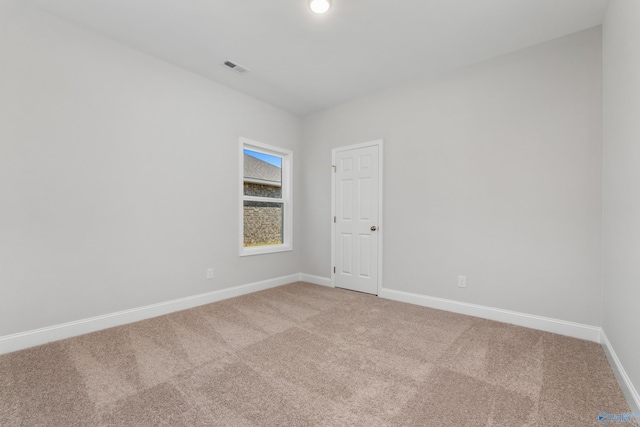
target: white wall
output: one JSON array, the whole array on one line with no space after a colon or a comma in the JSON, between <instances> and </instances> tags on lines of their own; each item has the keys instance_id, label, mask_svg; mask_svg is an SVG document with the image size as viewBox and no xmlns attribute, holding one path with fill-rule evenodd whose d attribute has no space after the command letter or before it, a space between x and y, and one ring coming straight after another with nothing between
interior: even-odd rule
<instances>
[{"instance_id":1,"label":"white wall","mask_svg":"<svg viewBox=\"0 0 640 427\"><path fill-rule=\"evenodd\" d=\"M299 272L330 276L330 148L376 139L385 138L385 287L594 325L601 325L601 35L599 27L429 79L421 79L305 118L303 136L299 118L11 0L0 4L0 336ZM237 140L239 135L295 150L295 252L243 258L237 257ZM468 289L456 288L456 275L468 275ZM215 280L204 280L205 268L216 269Z\"/></svg>"},{"instance_id":2,"label":"white wall","mask_svg":"<svg viewBox=\"0 0 640 427\"><path fill-rule=\"evenodd\" d=\"M301 119L173 66L117 44L12 0L0 1L0 336L299 272L299 251L239 259L238 246L237 144L239 135L299 152ZM206 267L215 267L215 280L205 280Z\"/></svg>"},{"instance_id":3,"label":"white wall","mask_svg":"<svg viewBox=\"0 0 640 427\"><path fill-rule=\"evenodd\" d=\"M603 25L603 58L604 62L603 85L604 94L603 111L604 158L603 167L604 241L604 273L603 278L604 318L603 327L629 377L638 390L640 383L640 319L639 315L640 299L640 51L640 3L636 0L612 0Z\"/></svg>"},{"instance_id":4,"label":"white wall","mask_svg":"<svg viewBox=\"0 0 640 427\"><path fill-rule=\"evenodd\" d=\"M381 138L385 139L384 226L384 287L597 326L601 325L601 31L599 27L432 78L419 80L306 117L303 121L304 192L314 196L303 200L304 238L303 272L330 277L330 165L332 148ZM456 288L456 276L462 274L468 276L468 289Z\"/></svg>"}]
</instances>

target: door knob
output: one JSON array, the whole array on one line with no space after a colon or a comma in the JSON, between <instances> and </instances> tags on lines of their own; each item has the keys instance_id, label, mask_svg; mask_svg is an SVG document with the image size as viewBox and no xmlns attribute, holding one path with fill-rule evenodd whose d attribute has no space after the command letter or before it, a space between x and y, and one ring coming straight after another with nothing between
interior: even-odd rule
<instances>
[{"instance_id":1,"label":"door knob","mask_svg":"<svg viewBox=\"0 0 640 427\"><path fill-rule=\"evenodd\" d=\"M376 231L377 229L377 227L376 226L372 226L370 229L372 230L370 231Z\"/></svg>"}]
</instances>

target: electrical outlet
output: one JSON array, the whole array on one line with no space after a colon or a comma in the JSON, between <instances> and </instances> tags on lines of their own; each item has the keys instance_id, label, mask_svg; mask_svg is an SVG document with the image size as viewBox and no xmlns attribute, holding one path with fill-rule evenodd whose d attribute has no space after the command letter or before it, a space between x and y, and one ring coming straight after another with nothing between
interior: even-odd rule
<instances>
[{"instance_id":1,"label":"electrical outlet","mask_svg":"<svg viewBox=\"0 0 640 427\"><path fill-rule=\"evenodd\" d=\"M458 278L458 282L457 280L458 287L462 288L466 288L467 286L467 277L465 276L459 275Z\"/></svg>"},{"instance_id":2,"label":"electrical outlet","mask_svg":"<svg viewBox=\"0 0 640 427\"><path fill-rule=\"evenodd\" d=\"M208 268L206 274L206 278L209 279L213 279L214 273L214 269L212 268Z\"/></svg>"}]
</instances>

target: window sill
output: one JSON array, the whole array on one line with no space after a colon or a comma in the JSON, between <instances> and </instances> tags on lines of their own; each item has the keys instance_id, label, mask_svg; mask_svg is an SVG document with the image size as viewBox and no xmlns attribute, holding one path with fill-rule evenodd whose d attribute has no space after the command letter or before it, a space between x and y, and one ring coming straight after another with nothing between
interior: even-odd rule
<instances>
[{"instance_id":1,"label":"window sill","mask_svg":"<svg viewBox=\"0 0 640 427\"><path fill-rule=\"evenodd\" d=\"M244 256L251 256L256 255L267 254L292 251L292 245L283 244L281 245L274 245L262 247L241 247L239 256L243 257Z\"/></svg>"}]
</instances>

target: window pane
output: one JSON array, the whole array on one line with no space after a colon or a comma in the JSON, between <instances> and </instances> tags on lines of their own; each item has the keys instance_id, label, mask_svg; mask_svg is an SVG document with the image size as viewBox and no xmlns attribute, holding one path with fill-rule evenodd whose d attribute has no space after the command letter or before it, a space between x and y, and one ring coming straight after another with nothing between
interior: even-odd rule
<instances>
[{"instance_id":1,"label":"window pane","mask_svg":"<svg viewBox=\"0 0 640 427\"><path fill-rule=\"evenodd\" d=\"M246 149L244 149L244 157L243 161L244 167L244 195L249 196L276 198L282 198L282 157L265 154Z\"/></svg>"},{"instance_id":2,"label":"window pane","mask_svg":"<svg viewBox=\"0 0 640 427\"><path fill-rule=\"evenodd\" d=\"M283 244L283 221L284 203L278 203L262 202L244 201L244 247L274 245Z\"/></svg>"},{"instance_id":3,"label":"window pane","mask_svg":"<svg viewBox=\"0 0 640 427\"><path fill-rule=\"evenodd\" d=\"M272 198L282 198L282 188L273 186L244 181L244 195L247 196L265 197Z\"/></svg>"}]
</instances>

